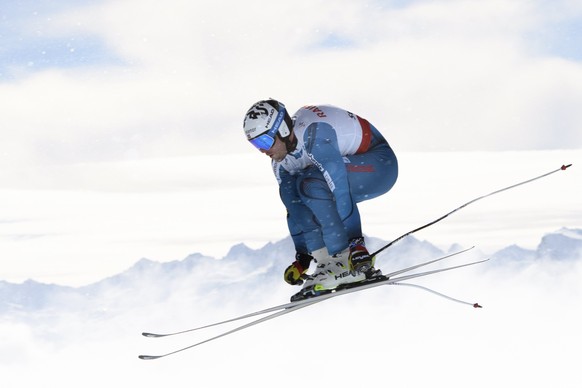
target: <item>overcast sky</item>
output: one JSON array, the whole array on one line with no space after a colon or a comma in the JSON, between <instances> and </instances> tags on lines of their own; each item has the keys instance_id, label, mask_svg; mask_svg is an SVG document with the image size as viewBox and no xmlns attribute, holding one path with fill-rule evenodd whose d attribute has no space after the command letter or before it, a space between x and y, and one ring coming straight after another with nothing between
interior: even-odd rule
<instances>
[{"instance_id":1,"label":"overcast sky","mask_svg":"<svg viewBox=\"0 0 582 388\"><path fill-rule=\"evenodd\" d=\"M224 1L64 0L58 1L4 0L0 14L0 168L210 153L253 152L243 140L240 127L245 110L256 100L271 97L283 100L291 111L310 103L332 103L360 113L381 129L399 151L504 150L582 148L582 111L579 107L582 100L582 3L578 1L348 1Z\"/></svg>"}]
</instances>

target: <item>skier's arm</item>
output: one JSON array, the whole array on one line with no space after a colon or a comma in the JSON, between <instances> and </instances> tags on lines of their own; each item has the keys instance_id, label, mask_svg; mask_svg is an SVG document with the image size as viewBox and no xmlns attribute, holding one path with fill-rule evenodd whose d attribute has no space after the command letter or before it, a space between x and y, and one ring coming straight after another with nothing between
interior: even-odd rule
<instances>
[{"instance_id":1,"label":"skier's arm","mask_svg":"<svg viewBox=\"0 0 582 388\"><path fill-rule=\"evenodd\" d=\"M297 189L297 176L289 173L280 166L275 165L275 171L279 185L279 191L280 197L287 210L287 220L289 231L294 243L296 251L299 253L306 254L315 250L320 249L324 245L321 236L319 225L315 222L313 214L309 208L301 201Z\"/></svg>"},{"instance_id":2,"label":"skier's arm","mask_svg":"<svg viewBox=\"0 0 582 388\"><path fill-rule=\"evenodd\" d=\"M346 220L354 212L347 171L343 157L340 152L336 133L332 126L326 123L321 122L311 123L305 132L304 137L305 147L311 160L318 169L322 172L335 199L337 210L342 220Z\"/></svg>"}]
</instances>

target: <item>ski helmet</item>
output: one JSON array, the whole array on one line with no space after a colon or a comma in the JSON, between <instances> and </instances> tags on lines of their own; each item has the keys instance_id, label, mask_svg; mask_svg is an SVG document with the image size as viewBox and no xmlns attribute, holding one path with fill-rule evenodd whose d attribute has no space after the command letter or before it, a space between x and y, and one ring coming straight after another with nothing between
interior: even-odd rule
<instances>
[{"instance_id":1,"label":"ski helmet","mask_svg":"<svg viewBox=\"0 0 582 388\"><path fill-rule=\"evenodd\" d=\"M275 100L269 100L263 100L256 103L247 111L244 121L243 126L244 131L247 138L257 149L267 150L272 147L277 136L284 142L290 152L294 147L290 139L292 128L292 121L283 104Z\"/></svg>"}]
</instances>

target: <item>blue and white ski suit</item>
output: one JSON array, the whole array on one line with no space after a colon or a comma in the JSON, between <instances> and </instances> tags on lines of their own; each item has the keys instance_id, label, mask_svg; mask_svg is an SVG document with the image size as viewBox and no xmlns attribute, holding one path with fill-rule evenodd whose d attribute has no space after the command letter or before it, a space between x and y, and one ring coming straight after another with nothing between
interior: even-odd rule
<instances>
[{"instance_id":1,"label":"blue and white ski suit","mask_svg":"<svg viewBox=\"0 0 582 388\"><path fill-rule=\"evenodd\" d=\"M298 140L297 148L280 162L273 162L273 169L279 184L280 197L287 209L288 226L297 252L310 253L325 246L331 256L347 248L350 239L362 236L360 215L357 206L358 202L374 198L389 191L396 182L398 174L398 164L394 152L379 131L366 120L345 110L327 105L305 106L298 110L293 117L293 130Z\"/></svg>"}]
</instances>

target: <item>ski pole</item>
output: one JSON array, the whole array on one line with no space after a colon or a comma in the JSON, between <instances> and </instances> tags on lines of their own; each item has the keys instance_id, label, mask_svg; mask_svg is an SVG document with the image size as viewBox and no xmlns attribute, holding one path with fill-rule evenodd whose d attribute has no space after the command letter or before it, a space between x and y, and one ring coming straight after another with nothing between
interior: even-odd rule
<instances>
[{"instance_id":1,"label":"ski pole","mask_svg":"<svg viewBox=\"0 0 582 388\"><path fill-rule=\"evenodd\" d=\"M563 165L557 169L541 175L516 184L511 185L482 196L476 198L468 202L445 214L439 218L435 220L417 228L410 231L398 237L371 254L372 257L377 255L397 242L406 237L421 230L426 228L439 222L446 218L452 214L460 210L473 203L485 198L508 190L540 179L555 173L559 171L565 170L573 164L569 164L567 165Z\"/></svg>"}]
</instances>

